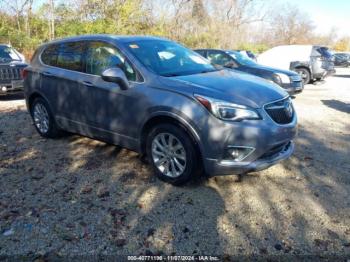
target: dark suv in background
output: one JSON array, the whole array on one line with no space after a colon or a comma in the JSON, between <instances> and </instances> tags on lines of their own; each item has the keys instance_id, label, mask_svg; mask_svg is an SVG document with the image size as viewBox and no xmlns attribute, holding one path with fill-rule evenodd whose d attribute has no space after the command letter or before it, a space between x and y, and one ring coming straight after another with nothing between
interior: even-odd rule
<instances>
[{"instance_id":1,"label":"dark suv in background","mask_svg":"<svg viewBox=\"0 0 350 262\"><path fill-rule=\"evenodd\" d=\"M304 87L301 76L295 72L286 70L279 69L258 64L255 61L244 55L239 51L222 50L214 49L197 49L196 52L197 52L206 58L212 63L218 65L228 68L233 69L257 76L263 78L267 80L275 83L283 88L290 94L294 94L302 92Z\"/></svg>"},{"instance_id":2,"label":"dark suv in background","mask_svg":"<svg viewBox=\"0 0 350 262\"><path fill-rule=\"evenodd\" d=\"M290 98L284 90L259 78L215 67L207 60L193 51L166 39L151 37L127 37L104 35L94 35L69 38L49 43L39 47L26 71L25 86L26 103L37 130L43 137L56 137L62 129L119 145L146 155L159 178L170 183L179 184L186 182L204 168L205 173L209 175L238 174L264 169L290 156L294 148L293 139L296 134L297 117Z\"/></svg>"},{"instance_id":3,"label":"dark suv in background","mask_svg":"<svg viewBox=\"0 0 350 262\"><path fill-rule=\"evenodd\" d=\"M24 57L17 51L9 45L0 45L0 94L6 94L19 92L23 92L23 84L22 71L27 65L25 62Z\"/></svg>"}]
</instances>

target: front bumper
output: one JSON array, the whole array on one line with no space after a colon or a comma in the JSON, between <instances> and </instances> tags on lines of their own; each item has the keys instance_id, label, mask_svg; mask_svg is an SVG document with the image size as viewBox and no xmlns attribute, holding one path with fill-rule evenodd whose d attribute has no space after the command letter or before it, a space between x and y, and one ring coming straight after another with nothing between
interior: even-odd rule
<instances>
[{"instance_id":1,"label":"front bumper","mask_svg":"<svg viewBox=\"0 0 350 262\"><path fill-rule=\"evenodd\" d=\"M0 81L0 95L4 95L11 94L20 93L24 91L23 82L23 80L16 80L14 81L2 83Z\"/></svg>"},{"instance_id":2,"label":"front bumper","mask_svg":"<svg viewBox=\"0 0 350 262\"><path fill-rule=\"evenodd\" d=\"M204 168L207 175L211 176L237 174L241 174L265 169L289 157L294 152L294 144L292 141L297 133L297 118L295 113L292 120L289 124L277 124L262 108L257 111L262 116L263 120L256 120L237 122L227 122L212 118L209 122L209 129L205 132L206 136L201 139L202 143L202 151ZM233 147L247 147L255 149L241 161L237 161L227 158L227 149Z\"/></svg>"},{"instance_id":3,"label":"front bumper","mask_svg":"<svg viewBox=\"0 0 350 262\"><path fill-rule=\"evenodd\" d=\"M270 156L264 157L264 156L250 163L236 163L233 161L230 163L223 163L216 160L210 159L207 165L210 171L208 173L209 176L222 175L226 175L243 174L256 171L260 171L268 168L276 164L281 161L286 159L290 157L294 151L295 146L293 141L289 141L291 142L286 143L284 147L281 150Z\"/></svg>"},{"instance_id":4,"label":"front bumper","mask_svg":"<svg viewBox=\"0 0 350 262\"><path fill-rule=\"evenodd\" d=\"M302 81L298 82L292 82L288 84L282 84L282 88L290 95L297 94L302 92L304 88L304 85Z\"/></svg>"}]
</instances>

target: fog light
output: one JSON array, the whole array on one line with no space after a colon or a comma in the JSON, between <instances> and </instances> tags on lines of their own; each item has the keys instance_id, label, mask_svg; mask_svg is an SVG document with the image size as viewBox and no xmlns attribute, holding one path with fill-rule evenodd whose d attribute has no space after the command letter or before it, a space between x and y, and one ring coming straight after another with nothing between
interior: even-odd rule
<instances>
[{"instance_id":1,"label":"fog light","mask_svg":"<svg viewBox=\"0 0 350 262\"><path fill-rule=\"evenodd\" d=\"M241 161L251 154L255 149L251 147L235 146L233 147L229 147L226 151L225 156L225 160L228 160Z\"/></svg>"},{"instance_id":2,"label":"fog light","mask_svg":"<svg viewBox=\"0 0 350 262\"><path fill-rule=\"evenodd\" d=\"M2 88L1 86L1 91L6 92L7 91L7 87L3 86Z\"/></svg>"}]
</instances>

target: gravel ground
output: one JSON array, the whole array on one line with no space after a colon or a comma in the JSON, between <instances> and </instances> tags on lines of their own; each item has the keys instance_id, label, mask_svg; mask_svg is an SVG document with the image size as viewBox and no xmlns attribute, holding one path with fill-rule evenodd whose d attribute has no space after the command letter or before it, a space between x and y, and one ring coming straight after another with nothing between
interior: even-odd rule
<instances>
[{"instance_id":1,"label":"gravel ground","mask_svg":"<svg viewBox=\"0 0 350 262\"><path fill-rule=\"evenodd\" d=\"M299 135L296 141L296 151L291 158L267 170L247 175L238 184L232 176L197 180L183 187L173 187L156 179L148 166L141 161L136 153L97 141L74 135L55 140L45 140L36 133L22 99L14 96L0 98L0 256L22 255L47 256L53 255L166 254L190 255L211 254L248 257L252 255L275 256L305 255L350 257L350 73L350 69L338 69L336 75L327 79L326 83L321 85L308 85L302 94L297 95L294 102L299 118Z\"/></svg>"}]
</instances>

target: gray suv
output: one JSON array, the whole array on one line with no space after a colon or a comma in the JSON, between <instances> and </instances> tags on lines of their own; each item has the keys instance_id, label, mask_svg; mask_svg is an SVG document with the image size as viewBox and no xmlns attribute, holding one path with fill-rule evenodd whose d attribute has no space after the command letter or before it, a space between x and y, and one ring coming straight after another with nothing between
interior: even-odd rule
<instances>
[{"instance_id":1,"label":"gray suv","mask_svg":"<svg viewBox=\"0 0 350 262\"><path fill-rule=\"evenodd\" d=\"M108 142L136 151L147 156L157 176L167 182L177 185L185 183L197 174L204 173L210 176L230 174L241 174L266 168L290 156L294 148L293 140L297 130L297 117L288 94L282 89L259 78L215 67L200 55L174 42L162 38L139 36L132 37L104 35L91 35L69 38L48 43L38 48L33 57L30 66L26 68L25 91L27 107L32 117L37 131L44 137L55 138L63 130Z\"/></svg>"}]
</instances>

